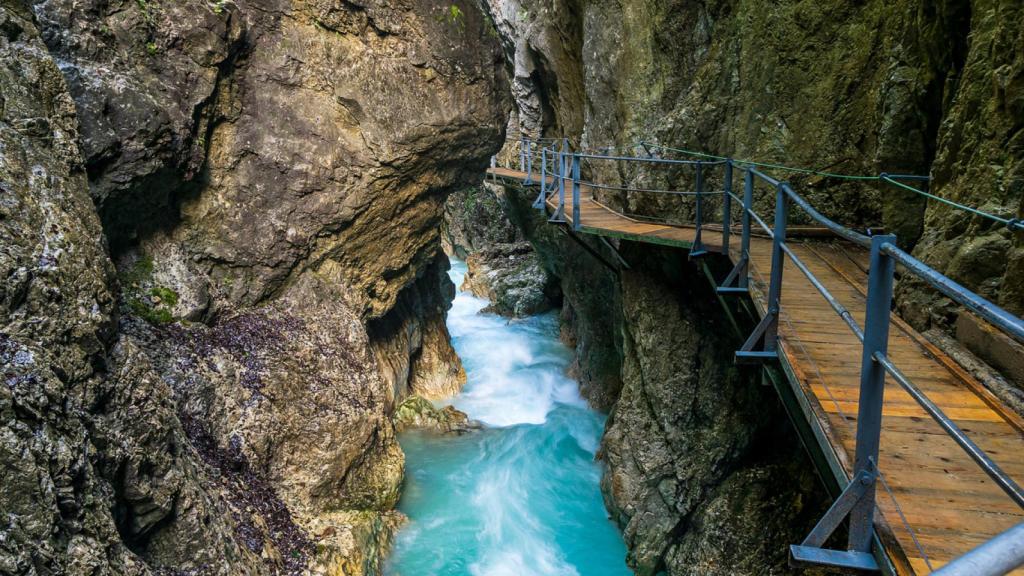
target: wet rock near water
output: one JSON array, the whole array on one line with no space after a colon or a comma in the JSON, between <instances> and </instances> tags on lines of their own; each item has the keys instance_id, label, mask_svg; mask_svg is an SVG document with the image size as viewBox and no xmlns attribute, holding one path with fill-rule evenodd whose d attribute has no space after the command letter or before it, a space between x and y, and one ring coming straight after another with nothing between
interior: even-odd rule
<instances>
[{"instance_id":1,"label":"wet rock near water","mask_svg":"<svg viewBox=\"0 0 1024 576\"><path fill-rule=\"evenodd\" d=\"M495 244L505 244L523 241L522 234L508 219L502 206L503 200L496 195L494 187L482 185L464 189L452 194L445 203L442 230L442 242L445 252L465 261L472 253Z\"/></svg>"},{"instance_id":2,"label":"wet rock near water","mask_svg":"<svg viewBox=\"0 0 1024 576\"><path fill-rule=\"evenodd\" d=\"M479 423L469 419L468 415L450 405L439 407L428 400L417 396L411 396L402 402L395 411L395 421L398 431L410 428L426 429L446 433L455 433L460 434L481 428Z\"/></svg>"},{"instance_id":3,"label":"wet rock near water","mask_svg":"<svg viewBox=\"0 0 1024 576\"><path fill-rule=\"evenodd\" d=\"M557 306L561 296L557 281L542 267L540 259L529 243L521 242L513 244L494 244L470 255L466 261L468 269L462 288L491 302L485 310L507 316L520 317L542 313Z\"/></svg>"}]
</instances>

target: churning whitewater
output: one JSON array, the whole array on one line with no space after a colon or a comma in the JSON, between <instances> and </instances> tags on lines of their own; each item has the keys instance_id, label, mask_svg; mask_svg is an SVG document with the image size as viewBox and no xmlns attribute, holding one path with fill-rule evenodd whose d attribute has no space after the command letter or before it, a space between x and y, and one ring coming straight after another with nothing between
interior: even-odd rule
<instances>
[{"instance_id":1,"label":"churning whitewater","mask_svg":"<svg viewBox=\"0 0 1024 576\"><path fill-rule=\"evenodd\" d=\"M554 313L513 321L481 311L488 302L459 291L447 320L453 343L467 371L468 381L464 390L452 403L485 426L484 430L456 437L413 431L401 435L407 463L406 487L399 507L411 520L399 535L386 572L392 576L486 576L565 575L594 576L629 574L624 562L626 550L619 531L607 517L599 487L601 469L595 458L605 417L587 407L574 381L565 375L572 354L557 338L557 318ZM460 287L465 271L465 263L453 260L450 277Z\"/></svg>"}]
</instances>

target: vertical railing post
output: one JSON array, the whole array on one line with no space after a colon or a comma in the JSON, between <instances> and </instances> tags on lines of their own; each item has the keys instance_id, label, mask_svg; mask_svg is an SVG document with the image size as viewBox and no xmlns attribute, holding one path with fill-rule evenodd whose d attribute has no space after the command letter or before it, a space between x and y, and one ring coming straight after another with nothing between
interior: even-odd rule
<instances>
[{"instance_id":1,"label":"vertical railing post","mask_svg":"<svg viewBox=\"0 0 1024 576\"><path fill-rule=\"evenodd\" d=\"M553 219L560 222L564 220L565 188L565 179L566 171L565 166L566 146L564 140L561 149L557 154L556 161L556 168L558 184L558 203L555 214Z\"/></svg>"},{"instance_id":2,"label":"vertical railing post","mask_svg":"<svg viewBox=\"0 0 1024 576\"><path fill-rule=\"evenodd\" d=\"M527 185L532 184L532 171L533 149L533 140L525 140L526 148L526 177L523 184Z\"/></svg>"},{"instance_id":3,"label":"vertical railing post","mask_svg":"<svg viewBox=\"0 0 1024 576\"><path fill-rule=\"evenodd\" d=\"M749 257L751 229L751 215L753 199L753 175L749 167L744 170L744 184L743 211L741 219L742 226L741 239L741 258L742 268L738 271L737 286L744 289L748 289L748 276Z\"/></svg>"},{"instance_id":4,"label":"vertical railing post","mask_svg":"<svg viewBox=\"0 0 1024 576\"><path fill-rule=\"evenodd\" d=\"M702 255L706 252L702 242L703 199L703 164L699 161L695 163L696 177L696 208L695 212L696 229L694 241L690 253L690 257Z\"/></svg>"},{"instance_id":5,"label":"vertical railing post","mask_svg":"<svg viewBox=\"0 0 1024 576\"><path fill-rule=\"evenodd\" d=\"M730 252L730 247L732 186L732 163L731 159L727 159L724 168L723 216L722 217L723 224L722 239L722 254L728 257Z\"/></svg>"},{"instance_id":6,"label":"vertical railing post","mask_svg":"<svg viewBox=\"0 0 1024 576\"><path fill-rule=\"evenodd\" d=\"M778 323L785 256L783 248L786 238L786 229L788 217L788 199L785 191L786 183L778 183L776 194L775 219L773 233L773 244L767 312L767 316L771 319L764 332L764 351L777 352Z\"/></svg>"},{"instance_id":7,"label":"vertical railing post","mask_svg":"<svg viewBox=\"0 0 1024 576\"><path fill-rule=\"evenodd\" d=\"M574 153L572 157L572 211L573 229L577 231L581 229L580 212L580 155Z\"/></svg>"},{"instance_id":8,"label":"vertical railing post","mask_svg":"<svg viewBox=\"0 0 1024 576\"><path fill-rule=\"evenodd\" d=\"M520 141L519 162L519 172L525 172L525 144L526 140L525 137L521 137Z\"/></svg>"},{"instance_id":9,"label":"vertical railing post","mask_svg":"<svg viewBox=\"0 0 1024 576\"><path fill-rule=\"evenodd\" d=\"M854 479L862 472L870 473L872 479L863 496L851 510L848 549L868 553L871 545L877 471L884 391L885 369L875 358L876 354L886 355L887 351L894 271L894 259L883 251L883 245L896 243L895 235L879 235L872 238L870 259L859 398L856 437L856 454L854 464Z\"/></svg>"},{"instance_id":10,"label":"vertical railing post","mask_svg":"<svg viewBox=\"0 0 1024 576\"><path fill-rule=\"evenodd\" d=\"M542 145L541 150L540 192L539 193L534 203L534 207L542 211L545 211L545 207L547 190L547 148Z\"/></svg>"}]
</instances>

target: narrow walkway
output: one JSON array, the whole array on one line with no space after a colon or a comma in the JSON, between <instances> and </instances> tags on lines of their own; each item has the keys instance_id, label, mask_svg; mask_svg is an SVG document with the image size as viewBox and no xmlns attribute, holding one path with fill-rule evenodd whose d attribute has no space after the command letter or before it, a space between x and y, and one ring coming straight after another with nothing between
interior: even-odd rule
<instances>
[{"instance_id":1,"label":"narrow walkway","mask_svg":"<svg viewBox=\"0 0 1024 576\"><path fill-rule=\"evenodd\" d=\"M926 574L1023 520L1024 513L892 378L886 379L879 467L883 476L877 501L881 516L875 525L882 544L899 574ZM835 474L843 483L852 471L859 390L861 344L810 282L792 265L784 273L779 331L781 363ZM959 365L895 316L890 329L889 356L919 387L1015 480L1024 482L1024 420L1010 410ZM837 241L791 242L792 248L830 292L862 323L865 314L868 255L862 248ZM621 215L591 199L589 190L583 190L580 206L582 233L690 248L695 236L694 228L646 223ZM754 305L764 314L771 259L771 240L751 238L750 286ZM701 240L708 250L721 252L722 232L704 228ZM526 173L499 168L488 171L493 176L520 185ZM739 234L731 235L730 255L740 254ZM553 213L557 205L549 200L548 211ZM572 213L564 214L571 225Z\"/></svg>"}]
</instances>

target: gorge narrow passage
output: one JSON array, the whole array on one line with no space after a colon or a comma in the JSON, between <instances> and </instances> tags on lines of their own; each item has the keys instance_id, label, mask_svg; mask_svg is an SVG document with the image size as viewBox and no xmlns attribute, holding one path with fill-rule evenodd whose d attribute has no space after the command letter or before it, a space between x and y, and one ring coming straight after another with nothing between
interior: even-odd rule
<instances>
[{"instance_id":1,"label":"gorge narrow passage","mask_svg":"<svg viewBox=\"0 0 1024 576\"><path fill-rule=\"evenodd\" d=\"M488 302L459 291L447 320L453 343L466 368L469 382L452 402L485 428L459 437L411 430L400 437L407 460L406 484L399 507L411 520L399 535L386 572L394 576L436 575L440 576L565 575L605 576L630 573L625 564L626 549L617 527L608 519L599 488L601 468L595 460L605 417L587 407L574 381L565 374L572 352L559 341L557 316L553 313L516 320L482 312ZM465 271L465 263L453 261L450 277L460 287Z\"/></svg>"}]
</instances>

